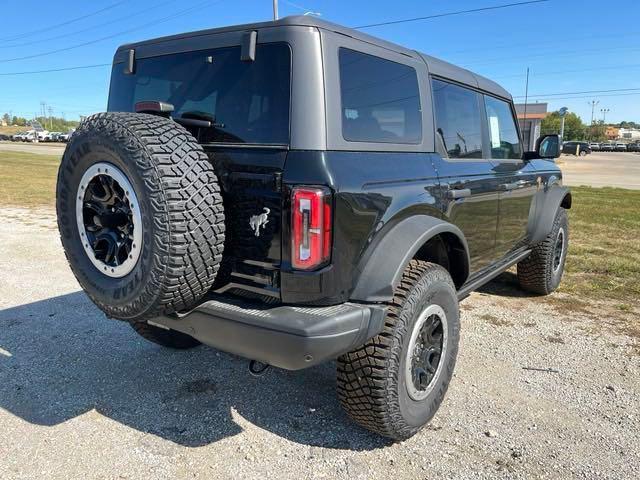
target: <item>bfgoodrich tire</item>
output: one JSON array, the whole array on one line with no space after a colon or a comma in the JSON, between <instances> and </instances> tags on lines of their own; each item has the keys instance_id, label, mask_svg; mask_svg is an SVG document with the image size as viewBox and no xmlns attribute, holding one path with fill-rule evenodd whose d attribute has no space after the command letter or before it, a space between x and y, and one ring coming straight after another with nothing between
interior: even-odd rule
<instances>
[{"instance_id":1,"label":"bfgoodrich tire","mask_svg":"<svg viewBox=\"0 0 640 480\"><path fill-rule=\"evenodd\" d=\"M517 264L517 274L520 285L525 290L542 295L547 295L556 290L560 283L562 278L568 248L569 228L566 210L561 207L557 211L551 231L543 241L533 247L531 255Z\"/></svg>"},{"instance_id":2,"label":"bfgoodrich tire","mask_svg":"<svg viewBox=\"0 0 640 480\"><path fill-rule=\"evenodd\" d=\"M95 304L110 317L131 321L145 319L188 309L209 290L216 276L221 259L224 240L224 216L219 186L210 161L196 141L185 129L171 120L146 114L124 113L102 113L90 117L81 124L65 150L57 180L57 214L61 239L69 264L79 283Z\"/></svg>"},{"instance_id":3,"label":"bfgoodrich tire","mask_svg":"<svg viewBox=\"0 0 640 480\"><path fill-rule=\"evenodd\" d=\"M436 413L446 393L456 362L459 338L459 314L456 290L448 272L439 265L413 260L406 269L389 308L383 331L358 349L339 357L337 367L337 389L340 402L350 417L362 426L374 432L396 440L407 439L420 430Z\"/></svg>"}]
</instances>

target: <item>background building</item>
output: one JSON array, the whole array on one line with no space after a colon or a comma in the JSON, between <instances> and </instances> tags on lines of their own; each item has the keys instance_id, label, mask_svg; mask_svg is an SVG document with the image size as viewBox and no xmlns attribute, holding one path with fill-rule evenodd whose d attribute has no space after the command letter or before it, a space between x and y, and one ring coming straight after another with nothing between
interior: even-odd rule
<instances>
[{"instance_id":1,"label":"background building","mask_svg":"<svg viewBox=\"0 0 640 480\"><path fill-rule=\"evenodd\" d=\"M547 108L548 103L535 103L531 104L515 104L517 116L522 134L525 151L529 151L534 149L536 140L540 137L541 125L543 119L548 115ZM526 111L526 119L525 116L525 109Z\"/></svg>"},{"instance_id":2,"label":"background building","mask_svg":"<svg viewBox=\"0 0 640 480\"><path fill-rule=\"evenodd\" d=\"M618 138L626 140L640 140L640 129L628 128L619 128L618 131Z\"/></svg>"}]
</instances>

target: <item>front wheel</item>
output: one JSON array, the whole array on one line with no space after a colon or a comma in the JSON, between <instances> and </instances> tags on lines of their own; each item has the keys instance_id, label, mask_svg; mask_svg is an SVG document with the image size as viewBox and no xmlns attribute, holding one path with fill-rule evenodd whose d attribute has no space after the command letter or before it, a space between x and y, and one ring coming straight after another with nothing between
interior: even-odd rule
<instances>
[{"instance_id":1,"label":"front wheel","mask_svg":"<svg viewBox=\"0 0 640 480\"><path fill-rule=\"evenodd\" d=\"M383 331L359 348L340 357L337 366L337 389L341 404L351 418L367 429L395 440L404 440L414 435L434 416L443 399L452 376L457 356L459 336L459 314L456 290L448 272L438 265L413 259L405 270L401 281L389 306Z\"/></svg>"},{"instance_id":2,"label":"front wheel","mask_svg":"<svg viewBox=\"0 0 640 480\"><path fill-rule=\"evenodd\" d=\"M551 231L543 241L533 247L531 255L517 264L517 274L520 285L525 290L546 296L556 290L560 283L563 274L568 246L568 238L569 232L568 217L565 209L561 207L557 211Z\"/></svg>"}]
</instances>

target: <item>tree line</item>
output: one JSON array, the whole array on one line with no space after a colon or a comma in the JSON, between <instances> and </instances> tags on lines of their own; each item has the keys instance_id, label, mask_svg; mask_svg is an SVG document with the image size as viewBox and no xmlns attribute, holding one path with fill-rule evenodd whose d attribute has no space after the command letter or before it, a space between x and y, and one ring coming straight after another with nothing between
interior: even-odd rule
<instances>
[{"instance_id":1,"label":"tree line","mask_svg":"<svg viewBox=\"0 0 640 480\"><path fill-rule=\"evenodd\" d=\"M35 118L44 128L50 131L58 131L65 132L72 128L76 128L79 122L77 121L67 120L61 117L54 117L56 116L46 117L41 116ZM28 127L30 121L23 117L15 116L11 117L8 113L3 113L2 118L7 125L12 125L24 127Z\"/></svg>"},{"instance_id":2,"label":"tree line","mask_svg":"<svg viewBox=\"0 0 640 480\"><path fill-rule=\"evenodd\" d=\"M623 121L616 124L606 124L600 119L592 125L585 124L580 117L574 113L570 112L565 115L564 140L591 140L597 142L607 141L606 128L610 126L622 128L640 129L640 124L632 121ZM555 111L546 116L541 123L541 134L555 134L560 133L561 125L561 118L559 112Z\"/></svg>"}]
</instances>

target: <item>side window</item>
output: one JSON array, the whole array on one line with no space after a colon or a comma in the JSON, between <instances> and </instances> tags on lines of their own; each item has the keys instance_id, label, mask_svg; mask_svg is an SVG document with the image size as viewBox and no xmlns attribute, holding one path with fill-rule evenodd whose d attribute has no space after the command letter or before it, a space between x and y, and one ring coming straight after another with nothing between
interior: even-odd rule
<instances>
[{"instance_id":1,"label":"side window","mask_svg":"<svg viewBox=\"0 0 640 480\"><path fill-rule=\"evenodd\" d=\"M489 96L484 96L487 117L489 137L492 159L518 159L522 158L522 149L518 135L510 105L506 102Z\"/></svg>"},{"instance_id":2,"label":"side window","mask_svg":"<svg viewBox=\"0 0 640 480\"><path fill-rule=\"evenodd\" d=\"M440 145L438 149L444 152L451 158L479 159L483 157L482 142L482 118L479 100L480 95L472 90L442 81L433 79L432 84L433 100L435 115L436 143Z\"/></svg>"},{"instance_id":3,"label":"side window","mask_svg":"<svg viewBox=\"0 0 640 480\"><path fill-rule=\"evenodd\" d=\"M377 57L340 47L339 53L342 129L344 140L358 142L395 143L404 143L413 144L420 143L422 136L421 112L419 90L416 71L411 67Z\"/></svg>"}]
</instances>

